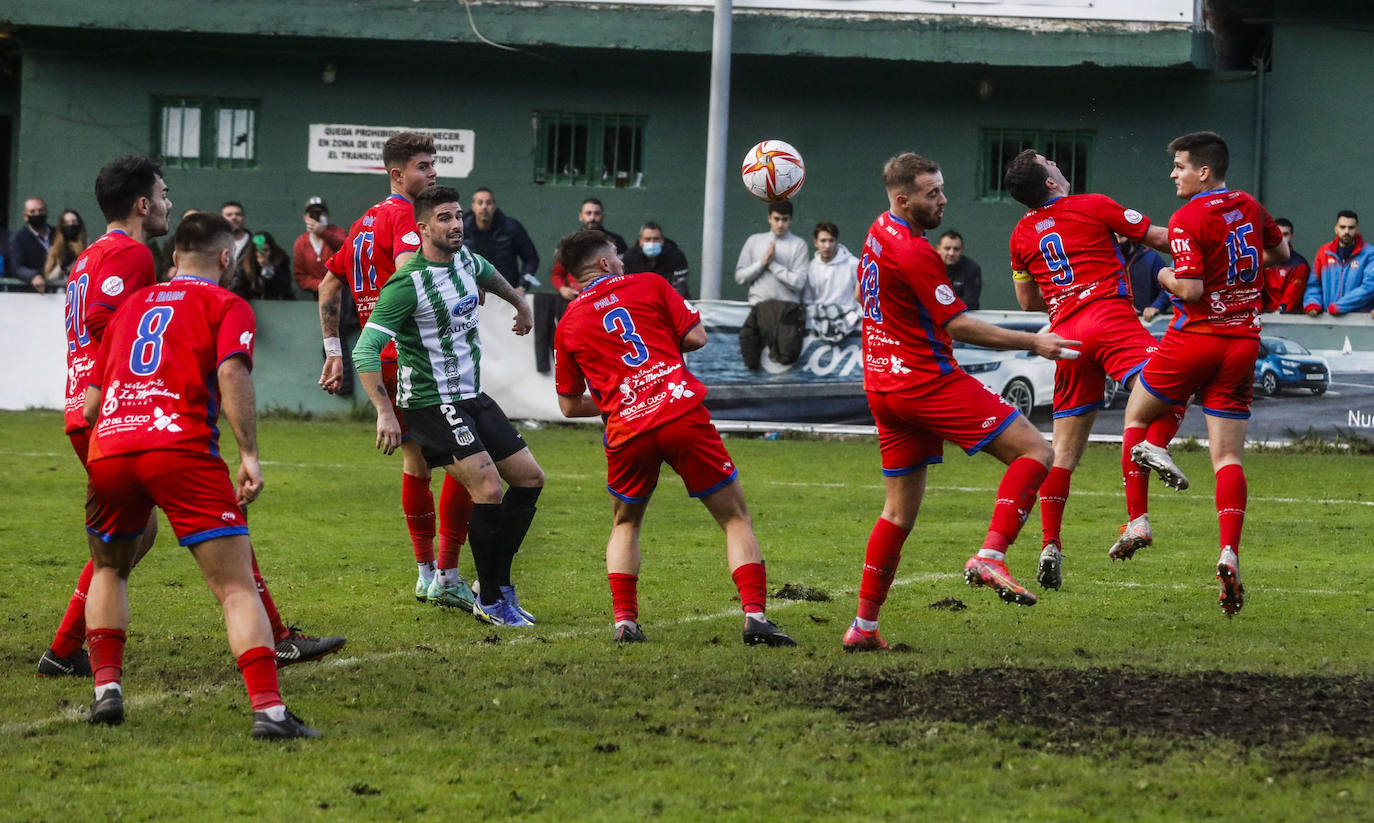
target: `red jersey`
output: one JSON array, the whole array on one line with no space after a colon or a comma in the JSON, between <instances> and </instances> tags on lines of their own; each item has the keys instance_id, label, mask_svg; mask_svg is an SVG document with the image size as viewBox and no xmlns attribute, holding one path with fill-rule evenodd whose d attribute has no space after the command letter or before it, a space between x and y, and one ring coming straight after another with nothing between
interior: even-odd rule
<instances>
[{"instance_id":1,"label":"red jersey","mask_svg":"<svg viewBox=\"0 0 1374 823\"><path fill-rule=\"evenodd\" d=\"M914 233L905 221L889 211L876 218L865 240L858 272L862 293L863 319L864 388L868 391L891 392L915 388L958 369L945 324L968 309L953 291L944 262L921 233Z\"/></svg>"},{"instance_id":2,"label":"red jersey","mask_svg":"<svg viewBox=\"0 0 1374 823\"><path fill-rule=\"evenodd\" d=\"M209 280L180 275L169 282L146 288L119 310L110 323L90 385L103 390L101 406L89 449L89 462L108 456L155 450L190 450L218 456L218 366L233 355L245 355L251 368L255 320L247 302Z\"/></svg>"},{"instance_id":3,"label":"red jersey","mask_svg":"<svg viewBox=\"0 0 1374 823\"><path fill-rule=\"evenodd\" d=\"M1014 274L1030 274L1044 297L1052 324L1069 316L1093 300L1116 298L1131 299L1131 288L1125 260L1112 232L1118 232L1137 242L1143 240L1151 224L1149 219L1137 211L1125 208L1108 197L1098 194L1082 194L1057 197L1027 212L1014 229L1009 241L1011 266Z\"/></svg>"},{"instance_id":4,"label":"red jersey","mask_svg":"<svg viewBox=\"0 0 1374 823\"><path fill-rule=\"evenodd\" d=\"M398 194L392 194L384 200L368 209L352 226L345 243L327 262L327 270L351 287L361 324L366 325L382 287L396 270L395 256L402 253L418 251L421 244L411 201Z\"/></svg>"},{"instance_id":5,"label":"red jersey","mask_svg":"<svg viewBox=\"0 0 1374 823\"><path fill-rule=\"evenodd\" d=\"M82 410L86 385L94 369L100 343L110 317L133 292L155 283L155 263L151 250L122 231L114 230L97 239L75 259L66 289L65 323L68 346L64 421L67 434L88 428Z\"/></svg>"},{"instance_id":6,"label":"red jersey","mask_svg":"<svg viewBox=\"0 0 1374 823\"><path fill-rule=\"evenodd\" d=\"M634 437L671 421L702 405L707 388L688 371L681 354L681 339L700 322L699 313L679 296L664 278L652 273L602 277L589 283L567 308L555 331L555 388L560 395L579 397L587 387L606 421L605 445L613 449Z\"/></svg>"},{"instance_id":7,"label":"red jersey","mask_svg":"<svg viewBox=\"0 0 1374 823\"><path fill-rule=\"evenodd\" d=\"M1174 302L1177 316L1169 328L1227 336L1258 337L1260 332L1262 254L1264 249L1278 245L1282 240L1280 229L1259 202L1243 191L1223 188L1197 194L1174 213L1169 224L1169 236L1176 278L1203 280L1204 292L1202 299L1195 303Z\"/></svg>"}]
</instances>

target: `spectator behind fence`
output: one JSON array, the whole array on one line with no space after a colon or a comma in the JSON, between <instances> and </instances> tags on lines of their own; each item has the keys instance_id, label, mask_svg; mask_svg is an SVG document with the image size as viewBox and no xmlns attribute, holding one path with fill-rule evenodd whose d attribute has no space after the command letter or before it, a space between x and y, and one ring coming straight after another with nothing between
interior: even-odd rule
<instances>
[{"instance_id":1,"label":"spectator behind fence","mask_svg":"<svg viewBox=\"0 0 1374 823\"><path fill-rule=\"evenodd\" d=\"M1112 232L1125 260L1125 267L1131 283L1133 306L1136 312L1147 323L1160 314L1171 311L1168 293L1158 283L1158 273L1168 265L1160 254L1142 243L1136 243L1124 234Z\"/></svg>"},{"instance_id":2,"label":"spectator behind fence","mask_svg":"<svg viewBox=\"0 0 1374 823\"><path fill-rule=\"evenodd\" d=\"M34 284L39 291L59 292L64 290L72 266L76 258L88 245L86 228L80 214L74 210L64 210L59 220L58 231L54 238L44 265L42 280L35 279Z\"/></svg>"},{"instance_id":3,"label":"spectator behind fence","mask_svg":"<svg viewBox=\"0 0 1374 823\"><path fill-rule=\"evenodd\" d=\"M496 205L493 192L487 187L474 190L470 211L463 215L463 245L492 263L507 281L523 295L528 289L540 285L535 273L538 269L539 256L527 232L519 221L504 214Z\"/></svg>"},{"instance_id":4,"label":"spectator behind fence","mask_svg":"<svg viewBox=\"0 0 1374 823\"><path fill-rule=\"evenodd\" d=\"M1263 291L1262 295L1263 311L1298 314L1303 313L1304 295L1310 274L1309 261L1296 251L1293 242L1293 224L1287 218L1277 218L1275 222L1290 246L1290 257L1284 264L1264 267L1262 277Z\"/></svg>"},{"instance_id":5,"label":"spectator behind fence","mask_svg":"<svg viewBox=\"0 0 1374 823\"><path fill-rule=\"evenodd\" d=\"M243 275L238 282L246 289L247 293L234 292L247 299L294 300L291 260L285 251L275 241L269 232L254 232L251 238L251 252L243 257L239 266Z\"/></svg>"},{"instance_id":6,"label":"spectator behind fence","mask_svg":"<svg viewBox=\"0 0 1374 823\"><path fill-rule=\"evenodd\" d=\"M829 342L838 342L858 328L861 318L861 311L858 299L857 260L838 239L839 232L834 222L822 221L813 228L813 240L816 251L809 264L806 283L803 290L803 301L806 305L807 325L817 336Z\"/></svg>"},{"instance_id":7,"label":"spectator behind fence","mask_svg":"<svg viewBox=\"0 0 1374 823\"><path fill-rule=\"evenodd\" d=\"M628 249L628 245L622 236L605 228L603 223L605 214L604 204L598 198L588 197L580 204L577 219L582 230L592 230L601 231L609 236L615 246L617 255L624 259ZM550 282L564 300L569 301L580 291L581 287L577 280L561 263L556 256L550 274ZM626 268L630 273L641 269Z\"/></svg>"},{"instance_id":8,"label":"spectator behind fence","mask_svg":"<svg viewBox=\"0 0 1374 823\"><path fill-rule=\"evenodd\" d=\"M805 241L790 232L794 206L788 201L768 204L769 231L752 235L746 240L738 259L735 275L737 283L749 286L748 300L752 307L740 331L739 343L745 365L752 370L761 368L763 348L767 348L773 361L784 366L793 364L800 355L805 331L805 310L799 299L806 282L810 256Z\"/></svg>"},{"instance_id":9,"label":"spectator behind fence","mask_svg":"<svg viewBox=\"0 0 1374 823\"><path fill-rule=\"evenodd\" d=\"M938 251L945 263L947 276L950 280L956 295L964 302L969 310L978 310L980 306L981 284L981 267L975 261L964 254L964 241L960 232L948 230L940 236Z\"/></svg>"},{"instance_id":10,"label":"spectator behind fence","mask_svg":"<svg viewBox=\"0 0 1374 823\"><path fill-rule=\"evenodd\" d=\"M347 228L330 223L327 205L321 197L313 197L308 200L303 216L305 231L294 241L292 253L294 278L301 289L318 298L319 285L327 273L325 262L347 241Z\"/></svg>"},{"instance_id":11,"label":"spectator behind fence","mask_svg":"<svg viewBox=\"0 0 1374 823\"><path fill-rule=\"evenodd\" d=\"M660 225L652 221L647 221L640 228L637 243L623 253L624 270L629 273L652 272L664 278L679 295L690 300L689 278L690 272L686 255L673 240L666 238Z\"/></svg>"},{"instance_id":12,"label":"spectator behind fence","mask_svg":"<svg viewBox=\"0 0 1374 823\"><path fill-rule=\"evenodd\" d=\"M21 280L35 290L42 291L43 272L46 259L55 235L53 228L48 224L46 203L41 198L28 198L24 204L25 223L12 232L7 259L8 276Z\"/></svg>"},{"instance_id":13,"label":"spectator behind fence","mask_svg":"<svg viewBox=\"0 0 1374 823\"><path fill-rule=\"evenodd\" d=\"M1364 242L1359 231L1358 215L1352 210L1341 210L1338 214L1335 229L1335 238L1318 249L1314 259L1303 301L1305 314L1315 317L1323 311L1335 316L1357 311L1364 312L1374 309L1374 249Z\"/></svg>"}]
</instances>

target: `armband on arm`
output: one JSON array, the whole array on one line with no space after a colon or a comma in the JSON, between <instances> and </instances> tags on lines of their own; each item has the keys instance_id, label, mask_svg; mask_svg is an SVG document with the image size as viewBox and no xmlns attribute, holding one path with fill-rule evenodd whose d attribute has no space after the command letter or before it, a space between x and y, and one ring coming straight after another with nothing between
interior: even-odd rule
<instances>
[{"instance_id":1,"label":"armband on arm","mask_svg":"<svg viewBox=\"0 0 1374 823\"><path fill-rule=\"evenodd\" d=\"M1013 282L1029 282L1033 281L1033 277L1030 272L1013 270L1012 275Z\"/></svg>"}]
</instances>

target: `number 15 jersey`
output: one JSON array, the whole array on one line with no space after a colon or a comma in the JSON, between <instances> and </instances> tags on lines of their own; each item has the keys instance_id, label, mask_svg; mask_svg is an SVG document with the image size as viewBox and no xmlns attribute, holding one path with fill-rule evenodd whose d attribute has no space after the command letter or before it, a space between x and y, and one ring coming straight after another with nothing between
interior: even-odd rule
<instances>
[{"instance_id":1,"label":"number 15 jersey","mask_svg":"<svg viewBox=\"0 0 1374 823\"><path fill-rule=\"evenodd\" d=\"M604 276L591 282L570 304L555 330L555 377L557 394L579 398L588 387L606 422L605 442L612 449L640 434L668 423L702 405L707 388L686 369L679 341L700 322L699 313L671 288L665 279L653 273Z\"/></svg>"},{"instance_id":2,"label":"number 15 jersey","mask_svg":"<svg viewBox=\"0 0 1374 823\"><path fill-rule=\"evenodd\" d=\"M1204 290L1202 299L1194 304L1173 300L1176 316L1169 328L1232 337L1259 337L1262 302L1262 250L1278 245L1283 240L1278 226L1259 202L1243 191L1222 188L1197 194L1174 213L1169 224L1169 237L1176 277L1180 279L1202 279Z\"/></svg>"}]
</instances>

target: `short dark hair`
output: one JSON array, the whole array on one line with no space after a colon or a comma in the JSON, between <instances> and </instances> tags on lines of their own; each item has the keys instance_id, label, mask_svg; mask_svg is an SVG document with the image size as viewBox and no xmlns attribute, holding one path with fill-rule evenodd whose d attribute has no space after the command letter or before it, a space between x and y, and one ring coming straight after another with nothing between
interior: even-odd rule
<instances>
[{"instance_id":1,"label":"short dark hair","mask_svg":"<svg viewBox=\"0 0 1374 823\"><path fill-rule=\"evenodd\" d=\"M614 242L607 232L592 229L576 231L565 236L559 242L555 259L576 276L579 271L594 261L598 252L610 245L614 250Z\"/></svg>"},{"instance_id":2,"label":"short dark hair","mask_svg":"<svg viewBox=\"0 0 1374 823\"><path fill-rule=\"evenodd\" d=\"M221 212L224 208L231 207L238 207L241 211L245 210L242 204L237 201L230 200L222 203L220 207Z\"/></svg>"},{"instance_id":3,"label":"short dark hair","mask_svg":"<svg viewBox=\"0 0 1374 823\"><path fill-rule=\"evenodd\" d=\"M654 221L646 221L640 226L639 233L641 234L646 230L656 230L661 233L663 230L660 224Z\"/></svg>"},{"instance_id":4,"label":"short dark hair","mask_svg":"<svg viewBox=\"0 0 1374 823\"><path fill-rule=\"evenodd\" d=\"M435 147L433 139L427 136L408 132L401 132L392 136L385 142L382 153L382 160L385 168L404 168L415 155L427 153L431 155L435 153Z\"/></svg>"},{"instance_id":5,"label":"short dark hair","mask_svg":"<svg viewBox=\"0 0 1374 823\"><path fill-rule=\"evenodd\" d=\"M1294 228L1293 223L1287 218L1280 217L1275 219L1275 223L1279 226L1288 228L1291 232Z\"/></svg>"},{"instance_id":6,"label":"short dark hair","mask_svg":"<svg viewBox=\"0 0 1374 823\"><path fill-rule=\"evenodd\" d=\"M959 240L962 245L964 239L958 231L951 229L940 235L938 239L942 241L947 238L952 239Z\"/></svg>"},{"instance_id":7,"label":"short dark hair","mask_svg":"<svg viewBox=\"0 0 1374 823\"><path fill-rule=\"evenodd\" d=\"M934 161L912 152L905 152L889 159L884 167L883 178L885 189L889 191L909 192L914 185L915 179L921 174L940 172L940 166Z\"/></svg>"},{"instance_id":8,"label":"short dark hair","mask_svg":"<svg viewBox=\"0 0 1374 823\"><path fill-rule=\"evenodd\" d=\"M1357 224L1359 221L1358 215L1355 211L1347 209L1343 209L1338 212L1337 217L1338 220L1343 217L1355 220Z\"/></svg>"},{"instance_id":9,"label":"short dark hair","mask_svg":"<svg viewBox=\"0 0 1374 823\"><path fill-rule=\"evenodd\" d=\"M160 166L150 158L142 155L129 155L114 160L99 171L95 183L95 197L106 221L118 221L129 217L137 201L143 197L152 198L155 181L163 175Z\"/></svg>"},{"instance_id":10,"label":"short dark hair","mask_svg":"<svg viewBox=\"0 0 1374 823\"><path fill-rule=\"evenodd\" d=\"M476 195L484 192L492 195L492 199L494 200L494 193L491 188L484 186L476 188L473 192L473 196L475 200Z\"/></svg>"},{"instance_id":11,"label":"short dark hair","mask_svg":"<svg viewBox=\"0 0 1374 823\"><path fill-rule=\"evenodd\" d=\"M326 206L316 203L307 206L304 213L312 219L317 220L328 213Z\"/></svg>"},{"instance_id":12,"label":"short dark hair","mask_svg":"<svg viewBox=\"0 0 1374 823\"><path fill-rule=\"evenodd\" d=\"M600 199L595 197L586 197L579 206L584 206L589 203L594 204L600 207L604 210L604 205Z\"/></svg>"},{"instance_id":13,"label":"short dark hair","mask_svg":"<svg viewBox=\"0 0 1374 823\"><path fill-rule=\"evenodd\" d=\"M787 200L771 202L768 205L767 211L770 216L775 213L787 216L792 216L794 212L793 204Z\"/></svg>"},{"instance_id":14,"label":"short dark hair","mask_svg":"<svg viewBox=\"0 0 1374 823\"><path fill-rule=\"evenodd\" d=\"M1003 189L1019 202L1028 207L1034 208L1044 203L1050 197L1045 185L1050 173L1046 165L1037 161L1038 152L1034 149L1026 149L1021 152L1008 163L1003 180Z\"/></svg>"},{"instance_id":15,"label":"short dark hair","mask_svg":"<svg viewBox=\"0 0 1374 823\"><path fill-rule=\"evenodd\" d=\"M833 222L827 221L820 221L813 229L813 239L818 237L819 233L823 231L831 234L834 238L838 239L839 233L837 226Z\"/></svg>"},{"instance_id":16,"label":"short dark hair","mask_svg":"<svg viewBox=\"0 0 1374 823\"><path fill-rule=\"evenodd\" d=\"M424 189L416 196L413 206L414 219L418 222L427 220L439 205L449 203L459 203L461 208L461 196L458 190L452 187L435 185Z\"/></svg>"},{"instance_id":17,"label":"short dark hair","mask_svg":"<svg viewBox=\"0 0 1374 823\"><path fill-rule=\"evenodd\" d=\"M1167 149L1171 153L1188 152L1191 165L1195 168L1209 167L1212 171L1213 179L1217 181L1224 181L1229 167L1229 150L1225 141L1220 135L1209 131L1202 131L1184 135L1176 138L1169 143Z\"/></svg>"},{"instance_id":18,"label":"short dark hair","mask_svg":"<svg viewBox=\"0 0 1374 823\"><path fill-rule=\"evenodd\" d=\"M232 248L234 242L232 229L228 221L220 215L201 211L195 211L184 216L179 222L174 237L174 248L178 253L213 254L224 248Z\"/></svg>"}]
</instances>

